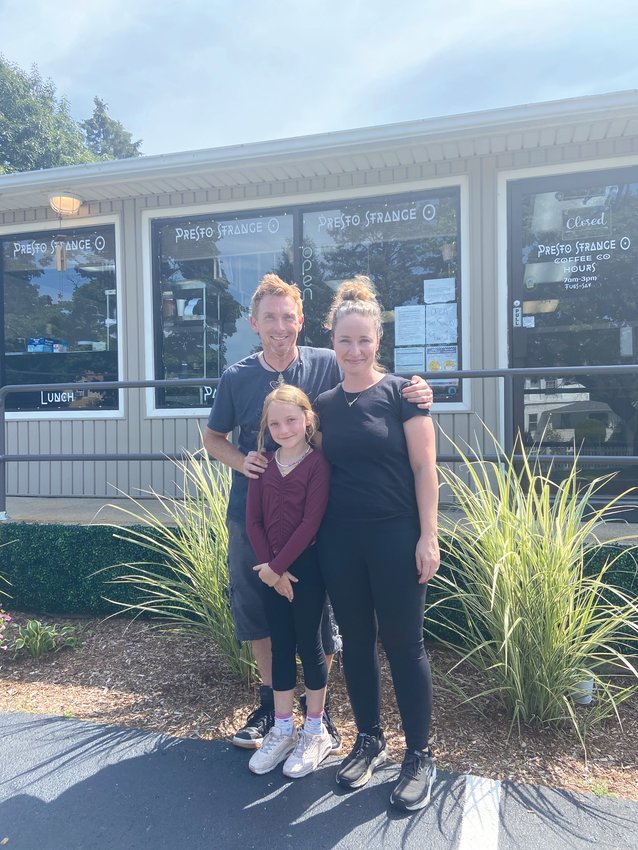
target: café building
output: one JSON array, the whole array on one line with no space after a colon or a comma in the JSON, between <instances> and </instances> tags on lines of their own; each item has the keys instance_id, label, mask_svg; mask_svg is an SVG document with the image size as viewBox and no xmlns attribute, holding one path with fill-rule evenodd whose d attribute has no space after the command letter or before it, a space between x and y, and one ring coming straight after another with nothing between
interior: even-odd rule
<instances>
[{"instance_id":1,"label":"caf\u00e9 building","mask_svg":"<svg viewBox=\"0 0 638 850\"><path fill-rule=\"evenodd\" d=\"M1 385L199 378L202 385L121 391L41 390L7 396L6 453L176 452L197 448L219 377L226 366L254 351L258 342L248 322L250 299L261 276L272 271L300 286L306 318L302 343L329 346L322 323L338 282L359 272L374 279L384 308L383 365L397 373L436 372L434 414L443 431L457 439L485 445L481 421L502 437L506 419L500 381L445 378L450 370L636 363L638 340L638 92L632 91L296 138L0 176L0 381ZM542 433L558 449L577 442L593 454L638 455L638 382L633 378L595 375L519 380L512 401L514 426L531 445ZM148 490L174 493L172 464L160 461L40 461L8 464L7 479L9 495L105 497Z\"/></svg>"}]
</instances>

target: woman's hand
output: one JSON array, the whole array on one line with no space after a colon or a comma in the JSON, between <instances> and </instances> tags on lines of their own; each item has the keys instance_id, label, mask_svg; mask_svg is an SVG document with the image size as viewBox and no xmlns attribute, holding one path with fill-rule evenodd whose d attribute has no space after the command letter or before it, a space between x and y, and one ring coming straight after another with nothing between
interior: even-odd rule
<instances>
[{"instance_id":1,"label":"woman's hand","mask_svg":"<svg viewBox=\"0 0 638 850\"><path fill-rule=\"evenodd\" d=\"M280 575L271 569L268 563L262 563L253 567L253 571L258 572L259 577L268 587L274 587L280 579Z\"/></svg>"},{"instance_id":2,"label":"woman's hand","mask_svg":"<svg viewBox=\"0 0 638 850\"><path fill-rule=\"evenodd\" d=\"M279 579L279 581L274 585L274 589L281 595L287 598L292 603L294 596L292 582L297 582L298 580L296 577L288 572L285 572Z\"/></svg>"},{"instance_id":3,"label":"woman's hand","mask_svg":"<svg viewBox=\"0 0 638 850\"><path fill-rule=\"evenodd\" d=\"M250 451L244 458L241 472L248 478L257 479L264 472L268 465L268 462L263 453L259 453L255 451Z\"/></svg>"},{"instance_id":4,"label":"woman's hand","mask_svg":"<svg viewBox=\"0 0 638 850\"><path fill-rule=\"evenodd\" d=\"M402 394L406 401L417 404L419 408L428 409L431 407L433 400L433 391L427 382L419 376L414 375L410 380L410 384L402 389Z\"/></svg>"},{"instance_id":5,"label":"woman's hand","mask_svg":"<svg viewBox=\"0 0 638 850\"><path fill-rule=\"evenodd\" d=\"M437 535L435 532L419 537L416 548L416 566L419 584L423 584L429 581L438 570L440 563L440 555Z\"/></svg>"}]
</instances>

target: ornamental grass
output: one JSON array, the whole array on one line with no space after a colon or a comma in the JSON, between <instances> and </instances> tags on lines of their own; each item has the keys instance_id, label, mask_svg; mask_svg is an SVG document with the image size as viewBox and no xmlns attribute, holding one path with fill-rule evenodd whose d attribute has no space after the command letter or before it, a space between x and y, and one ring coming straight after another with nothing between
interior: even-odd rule
<instances>
[{"instance_id":1,"label":"ornamental grass","mask_svg":"<svg viewBox=\"0 0 638 850\"><path fill-rule=\"evenodd\" d=\"M152 615L175 631L190 635L198 634L214 643L233 674L249 683L253 680L255 667L249 644L240 644L235 638L228 593L229 584L227 563L228 533L225 520L232 473L225 467L214 463L203 449L193 453L185 452L183 460L173 462L182 479L178 497L165 497L151 490L150 494L159 502L167 520L160 519L140 501L128 496L130 507L111 505L139 527L116 524L115 537L141 547L148 555L146 559L116 565L107 569L125 569L112 579L113 583L130 585L139 593L139 601L131 604L108 600L127 613Z\"/></svg>"},{"instance_id":2,"label":"ornamental grass","mask_svg":"<svg viewBox=\"0 0 638 850\"><path fill-rule=\"evenodd\" d=\"M458 662L444 675L445 683L481 711L487 696L497 697L520 733L521 725L573 724L584 747L588 727L618 713L618 705L637 689L638 609L630 595L607 581L608 573L627 548L608 550L607 545L627 542L627 535L603 542L597 537L602 523L618 517L619 502L629 491L601 500L603 490L612 476L602 476L584 484L579 480L577 455L564 473L534 458L519 444L517 461L507 456L493 434L489 434L499 461L489 461L475 449L464 450L450 439L462 461L457 467L439 470L462 516L456 521L450 521L441 529L443 571L433 580L439 597L429 611L445 626L451 639L442 641L457 654ZM468 679L484 683L480 688L455 683L454 670L461 664L478 674ZM595 698L587 708L576 707L575 699L592 679Z\"/></svg>"}]
</instances>

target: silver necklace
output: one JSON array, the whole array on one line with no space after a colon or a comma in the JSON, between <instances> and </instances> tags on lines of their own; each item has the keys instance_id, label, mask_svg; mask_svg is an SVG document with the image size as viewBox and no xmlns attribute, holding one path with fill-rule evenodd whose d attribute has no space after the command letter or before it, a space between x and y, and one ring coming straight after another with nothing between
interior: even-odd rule
<instances>
[{"instance_id":1,"label":"silver necklace","mask_svg":"<svg viewBox=\"0 0 638 850\"><path fill-rule=\"evenodd\" d=\"M262 349L261 355L265 364L274 372L278 372L278 376L276 380L270 382L271 389L275 389L279 386L283 385L285 381L283 374L296 360L298 356L296 352L291 360L284 369L280 370L274 368L266 359L264 351Z\"/></svg>"},{"instance_id":2,"label":"silver necklace","mask_svg":"<svg viewBox=\"0 0 638 850\"><path fill-rule=\"evenodd\" d=\"M277 449L274 456L278 467L282 469L289 469L299 464L311 450L311 446L307 445L305 452L299 457L289 463L283 463L279 460L279 456L280 448Z\"/></svg>"},{"instance_id":3,"label":"silver necklace","mask_svg":"<svg viewBox=\"0 0 638 850\"><path fill-rule=\"evenodd\" d=\"M347 406L351 408L356 402L361 395L365 390L360 391L355 397L354 399L350 400L348 398L348 394L343 387L342 383L341 386Z\"/></svg>"}]
</instances>

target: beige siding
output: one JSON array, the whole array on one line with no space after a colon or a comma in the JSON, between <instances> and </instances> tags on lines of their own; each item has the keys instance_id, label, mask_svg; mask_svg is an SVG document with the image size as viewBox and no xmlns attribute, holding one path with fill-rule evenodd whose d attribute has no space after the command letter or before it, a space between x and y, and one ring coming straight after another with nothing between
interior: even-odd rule
<instances>
[{"instance_id":1,"label":"beige siding","mask_svg":"<svg viewBox=\"0 0 638 850\"><path fill-rule=\"evenodd\" d=\"M498 153L498 144L485 145L483 156L469 156L475 148L471 141L423 148L423 162L415 162L419 149L413 147L409 155L399 149L394 156L367 154L371 170L301 177L293 163L271 165L272 182L250 183L247 174L232 172L233 182L241 185L226 186L221 175L218 188L175 193L167 181L165 194L91 204L86 214L93 217L116 215L120 217L120 337L124 366L122 379L142 379L153 370L145 361L144 318L149 307L142 295L143 264L142 211L169 208L178 216L181 207L223 203L232 211L233 204L269 198L277 205L296 202L296 197L335 191L356 196L358 190L379 188L379 193L409 191L422 181L463 178L467 180L468 198L466 295L461 308L470 318L470 340L464 339L464 367L474 369L499 367L499 343L508 329L497 325L499 304L497 222L497 182L499 172L605 159L605 168L614 157L638 154L638 137L574 142L572 135L562 140L560 128L549 132L537 131L539 148L525 149L530 140L523 132L510 134ZM132 389L123 395L125 416L121 419L33 420L7 423L7 452L23 455L51 452L153 452L174 453L199 447L198 428L203 428L206 420L195 417L147 417L145 391ZM170 462L54 462L9 464L7 478L9 495L68 496L114 496L120 491L137 496L150 489L167 494L175 493L175 468ZM471 412L445 412L436 417L443 432L460 442L478 443L489 451L481 437L480 418L498 434L502 394L498 380L472 381ZM0 214L1 226L54 223L55 217L44 207L32 210ZM354 154L347 162L355 170L360 164ZM448 453L449 447L441 437L440 450Z\"/></svg>"}]
</instances>

